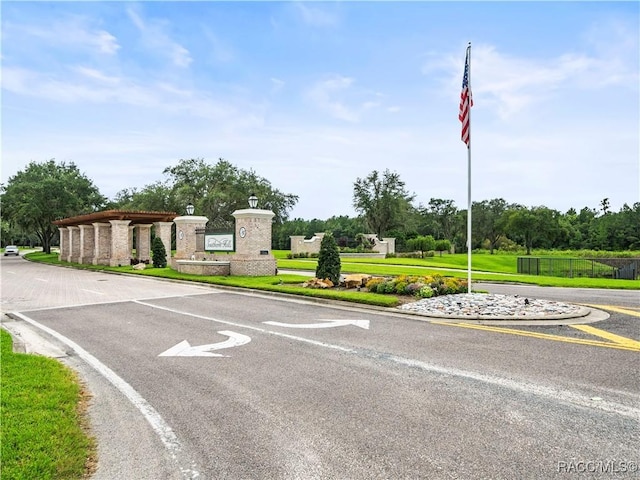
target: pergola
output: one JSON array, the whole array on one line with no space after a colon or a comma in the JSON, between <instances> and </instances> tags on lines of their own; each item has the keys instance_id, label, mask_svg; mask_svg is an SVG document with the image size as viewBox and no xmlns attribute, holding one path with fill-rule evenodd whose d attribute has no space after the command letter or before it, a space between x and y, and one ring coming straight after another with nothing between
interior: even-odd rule
<instances>
[{"instance_id":1,"label":"pergola","mask_svg":"<svg viewBox=\"0 0 640 480\"><path fill-rule=\"evenodd\" d=\"M114 266L123 265L129 265L133 257L140 262L148 262L150 258L151 234L151 227L155 226L155 235L161 238L167 252L171 252L171 228L173 224L173 219L178 216L175 212L108 210L58 220L52 223L58 226L60 233L60 250L59 259L67 262ZM132 254L133 250L134 229L136 242L135 249L135 258Z\"/></svg>"}]
</instances>

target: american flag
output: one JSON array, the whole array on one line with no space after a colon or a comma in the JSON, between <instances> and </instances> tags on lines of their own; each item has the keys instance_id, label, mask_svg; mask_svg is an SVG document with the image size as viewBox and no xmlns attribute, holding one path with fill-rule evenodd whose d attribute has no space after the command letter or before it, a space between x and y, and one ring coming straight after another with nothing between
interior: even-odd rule
<instances>
[{"instance_id":1,"label":"american flag","mask_svg":"<svg viewBox=\"0 0 640 480\"><path fill-rule=\"evenodd\" d=\"M469 83L469 72L470 50L470 45L468 45L466 53L465 64L462 85L459 113L459 119L462 124L461 140L469 147L470 141L470 109L473 105L473 101L471 89Z\"/></svg>"}]
</instances>

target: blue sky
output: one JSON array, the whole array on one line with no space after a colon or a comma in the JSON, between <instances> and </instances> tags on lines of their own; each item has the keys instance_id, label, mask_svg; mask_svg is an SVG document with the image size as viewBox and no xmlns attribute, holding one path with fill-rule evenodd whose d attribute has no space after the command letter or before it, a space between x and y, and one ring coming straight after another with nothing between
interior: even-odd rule
<instances>
[{"instance_id":1,"label":"blue sky","mask_svg":"<svg viewBox=\"0 0 640 480\"><path fill-rule=\"evenodd\" d=\"M213 163L221 157L244 169L252 169L282 191L300 196L290 218L325 219L335 215L355 215L352 205L353 183L373 171L395 171L424 206L432 198L452 199L460 210L467 206L467 149L460 139L458 108L466 44L472 42L472 199L478 201L499 198L529 206L545 205L563 212L570 208L596 208L608 197L613 211L640 201L639 2L31 2L2 1L2 183L32 161L72 161L111 199L122 188L141 187L165 178L161 171L185 158L203 158Z\"/></svg>"}]
</instances>

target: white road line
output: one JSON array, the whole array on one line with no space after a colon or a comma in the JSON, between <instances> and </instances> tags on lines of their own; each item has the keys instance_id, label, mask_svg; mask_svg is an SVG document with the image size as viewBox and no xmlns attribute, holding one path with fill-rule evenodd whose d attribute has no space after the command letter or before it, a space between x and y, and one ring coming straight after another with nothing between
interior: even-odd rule
<instances>
[{"instance_id":1,"label":"white road line","mask_svg":"<svg viewBox=\"0 0 640 480\"><path fill-rule=\"evenodd\" d=\"M332 349L350 353L357 353L356 350L340 346L296 336L273 331L257 327L250 326L233 322L200 315L166 307L156 305L137 300L133 302L146 306L170 312L202 319L236 327L243 328L267 334L281 337Z\"/></svg>"},{"instance_id":2,"label":"white road line","mask_svg":"<svg viewBox=\"0 0 640 480\"><path fill-rule=\"evenodd\" d=\"M80 289L83 291L100 295L104 295L104 293L102 292L100 292L88 289Z\"/></svg>"},{"instance_id":3,"label":"white road line","mask_svg":"<svg viewBox=\"0 0 640 480\"><path fill-rule=\"evenodd\" d=\"M44 282L48 282L48 280L47 279L37 278L37 277L33 279Z\"/></svg>"},{"instance_id":4,"label":"white road line","mask_svg":"<svg viewBox=\"0 0 640 480\"><path fill-rule=\"evenodd\" d=\"M177 463L184 479L198 479L200 475L194 463L188 460L182 452L182 446L174 432L155 409L128 383L96 358L73 341L54 330L18 312L12 314L51 335L73 349L78 356L115 386L142 414L159 437L171 456Z\"/></svg>"},{"instance_id":5,"label":"white road line","mask_svg":"<svg viewBox=\"0 0 640 480\"><path fill-rule=\"evenodd\" d=\"M602 401L593 402L592 397L567 390L560 390L551 386L540 385L503 378L460 369L444 367L413 359L359 349L348 348L333 344L313 340L302 337L281 333L260 328L182 311L166 307L159 306L137 300L136 303L158 309L175 313L260 332L290 339L318 346L378 360L387 360L406 367L415 368L432 373L468 379L518 392L522 394L533 395L545 398L552 401L590 409L597 409L636 419L640 417L640 408L630 406L616 402Z\"/></svg>"}]
</instances>

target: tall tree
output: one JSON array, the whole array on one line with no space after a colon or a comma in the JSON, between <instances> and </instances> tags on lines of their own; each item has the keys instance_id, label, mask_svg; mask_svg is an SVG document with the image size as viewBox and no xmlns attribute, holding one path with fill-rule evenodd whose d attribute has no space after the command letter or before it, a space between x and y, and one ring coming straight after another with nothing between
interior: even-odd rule
<instances>
[{"instance_id":1,"label":"tall tree","mask_svg":"<svg viewBox=\"0 0 640 480\"><path fill-rule=\"evenodd\" d=\"M53 159L43 163L30 162L25 169L10 177L2 194L2 217L27 232L36 234L46 253L50 253L52 240L57 232L57 228L52 222L58 219L92 212L102 208L106 201L92 181L82 174L74 163L56 163Z\"/></svg>"},{"instance_id":2,"label":"tall tree","mask_svg":"<svg viewBox=\"0 0 640 480\"><path fill-rule=\"evenodd\" d=\"M405 189L405 184L395 172L391 172L387 169L381 176L378 171L374 171L364 178L358 178L354 184L353 205L357 212L364 216L368 227L381 238L390 230L403 224L413 209L412 202L416 198Z\"/></svg>"},{"instance_id":3,"label":"tall tree","mask_svg":"<svg viewBox=\"0 0 640 480\"><path fill-rule=\"evenodd\" d=\"M456 233L457 225L456 214L459 212L453 200L448 200L435 198L431 198L426 209L423 214L429 219L434 228L434 237L437 238L452 241Z\"/></svg>"},{"instance_id":4,"label":"tall tree","mask_svg":"<svg viewBox=\"0 0 640 480\"><path fill-rule=\"evenodd\" d=\"M176 166L165 168L164 173L169 176L169 183L172 187L172 194L178 205L185 205L190 202L196 207L196 213L209 218L209 225L216 227L229 227L233 222L232 211L248 208L247 199L251 193L255 193L259 200L258 208L269 209L275 213L274 222L280 224L288 218L288 212L298 202L298 196L284 193L272 187L268 180L258 175L252 170L240 169L224 159L219 159L215 165L208 164L205 159L196 159L180 160Z\"/></svg>"},{"instance_id":5,"label":"tall tree","mask_svg":"<svg viewBox=\"0 0 640 480\"><path fill-rule=\"evenodd\" d=\"M473 202L472 207L472 214L474 231L474 235L481 241L485 239L489 241L490 254L494 254L494 250L499 246L499 243L505 232L507 220L508 205L504 199L499 198L487 201L477 202Z\"/></svg>"}]
</instances>

